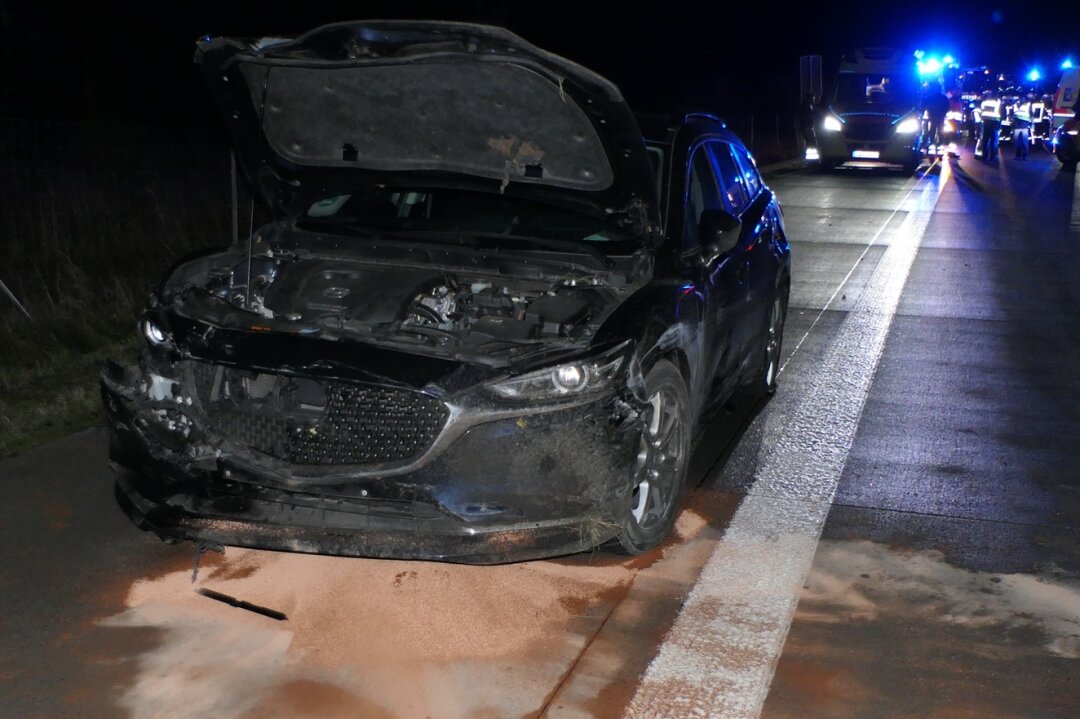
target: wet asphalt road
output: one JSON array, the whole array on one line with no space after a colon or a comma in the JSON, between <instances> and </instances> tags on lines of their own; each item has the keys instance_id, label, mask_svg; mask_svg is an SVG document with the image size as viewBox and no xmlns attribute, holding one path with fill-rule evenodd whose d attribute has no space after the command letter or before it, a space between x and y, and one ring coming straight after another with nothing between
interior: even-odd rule
<instances>
[{"instance_id":1,"label":"wet asphalt road","mask_svg":"<svg viewBox=\"0 0 1080 719\"><path fill-rule=\"evenodd\" d=\"M998 164L984 165L965 156L940 196L907 279L862 416L765 707L765 717L1076 717L1080 711L1080 434L1080 228L1069 225L1078 201L1077 179L1039 153L1027 162L1014 161L1008 149Z\"/></svg>"},{"instance_id":2,"label":"wet asphalt road","mask_svg":"<svg viewBox=\"0 0 1080 719\"><path fill-rule=\"evenodd\" d=\"M671 543L634 561L597 554L494 568L314 557L232 549L205 558L197 583L191 583L191 546L168 546L134 529L113 505L102 432L89 430L0 463L5 502L0 507L0 717L350 717L687 716L694 705L716 716L815 717L1076 717L1080 711L1080 452L1080 228L1070 229L1076 178L1038 152L1028 161L982 165L970 158L908 178L882 172L777 172L768 178L785 207L795 270L780 392L763 408L736 406L711 429L695 457L696 488ZM842 388L832 399L851 415L850 442L828 432L810 451L837 447L819 466L788 467L791 486L767 482L793 426L819 404L823 380ZM784 533L741 551L737 545L747 508L760 502L770 523L779 500L821 520L782 553ZM649 680L694 652L722 662L720 674L682 672L679 682ZM286 613L280 622L220 604L194 593L205 587ZM860 322L882 333L879 353L836 353ZM741 562L719 577L729 586L711 595L699 574L730 555ZM762 614L754 596L762 587L777 594L775 608ZM882 310L890 273L897 274L894 301ZM780 565L802 551L807 566ZM902 243L911 243L908 259L894 257ZM759 584L743 587L746 566Z\"/></svg>"}]
</instances>

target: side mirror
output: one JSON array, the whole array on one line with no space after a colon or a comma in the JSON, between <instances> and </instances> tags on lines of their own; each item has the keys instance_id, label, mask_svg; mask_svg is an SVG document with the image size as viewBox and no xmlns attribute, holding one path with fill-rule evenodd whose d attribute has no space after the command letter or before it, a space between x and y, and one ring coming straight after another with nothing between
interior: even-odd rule
<instances>
[{"instance_id":1,"label":"side mirror","mask_svg":"<svg viewBox=\"0 0 1080 719\"><path fill-rule=\"evenodd\" d=\"M733 215L723 210L706 210L701 213L699 228L699 235L702 248L702 258L704 262L710 263L720 256L728 252L736 246L739 238L741 227L741 221Z\"/></svg>"}]
</instances>

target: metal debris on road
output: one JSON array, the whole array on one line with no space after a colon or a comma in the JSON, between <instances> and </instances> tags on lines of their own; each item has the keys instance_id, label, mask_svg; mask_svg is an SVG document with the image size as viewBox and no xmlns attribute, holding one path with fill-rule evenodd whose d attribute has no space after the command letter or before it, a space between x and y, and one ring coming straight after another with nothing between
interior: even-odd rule
<instances>
[{"instance_id":1,"label":"metal debris on road","mask_svg":"<svg viewBox=\"0 0 1080 719\"><path fill-rule=\"evenodd\" d=\"M190 582L195 583L197 579L201 556L208 551L213 551L224 554L224 545L218 543L206 541L200 541L196 543L193 560L192 577Z\"/></svg>"},{"instance_id":2,"label":"metal debris on road","mask_svg":"<svg viewBox=\"0 0 1080 719\"><path fill-rule=\"evenodd\" d=\"M282 612L257 605L205 588L200 588L197 593L208 598L273 619L279 621L287 620L288 617Z\"/></svg>"}]
</instances>

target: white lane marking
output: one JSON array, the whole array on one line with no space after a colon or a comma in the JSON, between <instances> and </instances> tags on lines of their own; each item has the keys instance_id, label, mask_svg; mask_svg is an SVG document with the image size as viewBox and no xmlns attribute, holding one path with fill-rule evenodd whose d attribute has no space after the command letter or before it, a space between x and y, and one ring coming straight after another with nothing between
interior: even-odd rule
<instances>
[{"instance_id":1,"label":"white lane marking","mask_svg":"<svg viewBox=\"0 0 1080 719\"><path fill-rule=\"evenodd\" d=\"M1073 193L1070 226L1070 230L1075 231L1080 231L1080 169L1078 169L1074 177L1074 189Z\"/></svg>"},{"instance_id":2,"label":"white lane marking","mask_svg":"<svg viewBox=\"0 0 1080 719\"><path fill-rule=\"evenodd\" d=\"M788 358L782 363L778 371L778 376L783 373L786 367L798 352L805 341L810 335L825 313L831 306L836 297L865 257L868 252L876 243L894 217L900 212L914 191L919 188L921 182L941 160L935 160L918 181L908 191L900 203L886 219L836 288L804 334L798 341Z\"/></svg>"},{"instance_id":3,"label":"white lane marking","mask_svg":"<svg viewBox=\"0 0 1080 719\"><path fill-rule=\"evenodd\" d=\"M721 719L759 716L804 582L853 440L901 293L936 202L950 175L944 167L940 179L928 181L900 207L908 213L852 311L847 315L822 363L811 370L810 388L786 424L765 437L755 480L642 680L628 710L629 717L713 717Z\"/></svg>"}]
</instances>

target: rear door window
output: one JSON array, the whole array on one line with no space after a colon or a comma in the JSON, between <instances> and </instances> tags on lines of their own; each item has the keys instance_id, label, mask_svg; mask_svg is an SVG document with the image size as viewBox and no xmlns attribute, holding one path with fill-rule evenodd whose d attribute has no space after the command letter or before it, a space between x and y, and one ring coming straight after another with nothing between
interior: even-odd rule
<instances>
[{"instance_id":1,"label":"rear door window","mask_svg":"<svg viewBox=\"0 0 1080 719\"><path fill-rule=\"evenodd\" d=\"M709 148L718 172L720 187L726 205L725 209L732 214L738 216L748 207L750 198L740 170L733 157L728 143L719 141L709 142Z\"/></svg>"},{"instance_id":2,"label":"rear door window","mask_svg":"<svg viewBox=\"0 0 1080 719\"><path fill-rule=\"evenodd\" d=\"M747 152L742 147L732 146L731 149L744 181L744 184L747 189L750 200L752 201L762 189L763 184L758 171L754 162Z\"/></svg>"}]
</instances>

